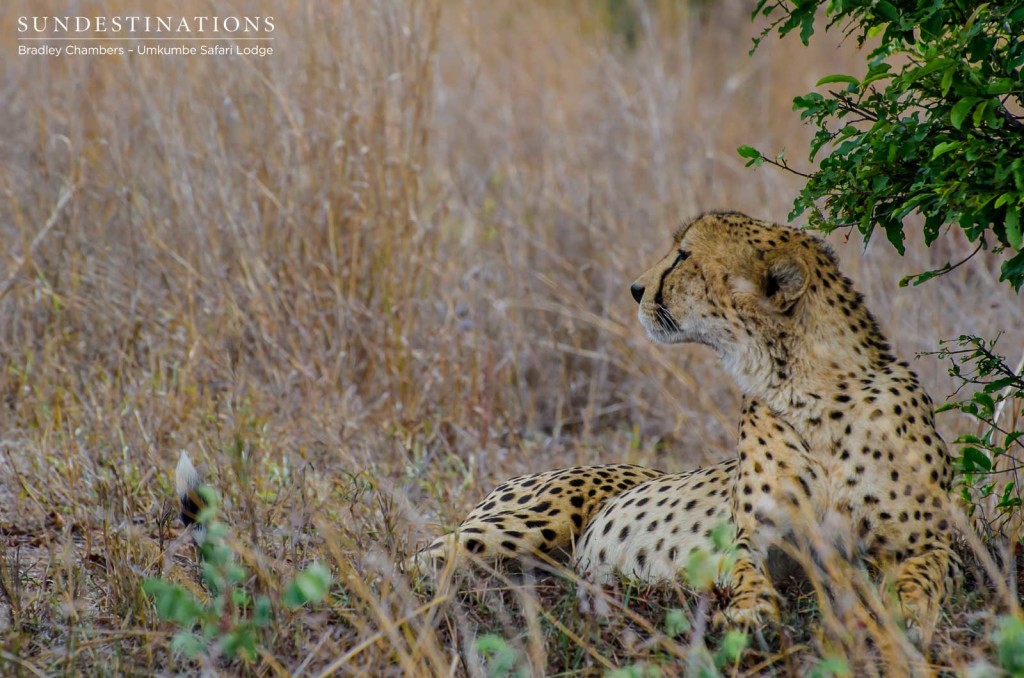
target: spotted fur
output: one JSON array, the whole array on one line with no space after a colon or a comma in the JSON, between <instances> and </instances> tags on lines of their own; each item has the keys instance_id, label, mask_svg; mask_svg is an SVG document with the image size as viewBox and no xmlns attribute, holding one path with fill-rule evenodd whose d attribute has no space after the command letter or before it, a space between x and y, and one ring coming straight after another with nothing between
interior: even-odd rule
<instances>
[{"instance_id":1,"label":"spotted fur","mask_svg":"<svg viewBox=\"0 0 1024 678\"><path fill-rule=\"evenodd\" d=\"M669 581L675 579L695 549L711 551L713 531L720 525L728 524L731 519L730 502L730 480L736 471L737 461L733 459L711 467L678 474L666 474L647 481L610 499L587 526L580 541L576 565L578 571L601 583L608 583L620 574L646 581Z\"/></svg>"},{"instance_id":2,"label":"spotted fur","mask_svg":"<svg viewBox=\"0 0 1024 678\"><path fill-rule=\"evenodd\" d=\"M952 479L951 457L935 427L932 402L907 362L899 361L850 280L842 275L828 246L807 233L733 213L713 213L694 220L677 231L670 253L635 282L632 290L640 305L639 319L653 339L663 343L697 342L710 346L748 398L740 431L739 458L731 484L731 511L742 553L731 573L734 595L724 617L734 621L755 622L773 609L775 596L763 571L767 544L795 530L809 541L825 533L844 552L859 554L893 576L903 613L927 635L935 623L940 605L956 580L960 562L950 546L953 533L949 492Z\"/></svg>"},{"instance_id":3,"label":"spotted fur","mask_svg":"<svg viewBox=\"0 0 1024 678\"><path fill-rule=\"evenodd\" d=\"M474 508L456 531L439 538L417 556L420 563L437 566L454 558L458 561L468 555L480 561L491 561L501 558L521 559L531 557L541 560L565 561L570 554L583 528L608 498L650 479L664 475L659 471L627 464L611 464L596 466L567 468L516 477L498 486Z\"/></svg>"},{"instance_id":4,"label":"spotted fur","mask_svg":"<svg viewBox=\"0 0 1024 678\"><path fill-rule=\"evenodd\" d=\"M538 488L497 489L478 506L456 534L436 542L431 551L449 555L476 539L482 555L566 551L582 533L576 565L581 575L601 581L618 572L647 580L671 579L694 548L709 546L710 522L729 520L736 532L739 557L723 578L734 590L729 606L716 618L719 623L755 624L776 612L778 599L764 566L768 548L779 541L819 542L824 534L843 554L859 555L894 578L903 613L927 635L935 624L939 607L958 578L960 563L950 546L953 533L949 492L952 476L951 457L935 427L932 402L908 364L896 357L851 281L842 275L828 246L807 233L733 213L709 213L678 229L670 252L631 286L643 327L658 343L699 343L711 347L745 394L736 459L705 469L677 475L658 474L645 481L633 466L633 482L590 484L587 490L597 488L588 512L567 524L565 508L559 510L563 523L550 540L525 525L532 506L549 501ZM560 487L586 469L567 469L509 481L546 478L544 488ZM510 529L516 537L501 544Z\"/></svg>"}]
</instances>

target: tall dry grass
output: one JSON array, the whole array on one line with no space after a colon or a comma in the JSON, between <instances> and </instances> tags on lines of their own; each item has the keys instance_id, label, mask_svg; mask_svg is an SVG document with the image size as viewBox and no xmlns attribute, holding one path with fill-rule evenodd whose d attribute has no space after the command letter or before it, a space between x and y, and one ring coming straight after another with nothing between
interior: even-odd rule
<instances>
[{"instance_id":1,"label":"tall dry grass","mask_svg":"<svg viewBox=\"0 0 1024 678\"><path fill-rule=\"evenodd\" d=\"M467 593L427 594L395 568L418 545L453 523L498 480L520 473L572 464L625 461L677 471L726 457L733 444L739 397L707 350L652 346L636 323L627 284L663 249L676 222L706 209L729 208L783 221L799 184L793 177L743 168L736 146L783 149L797 166L809 135L790 110L790 101L829 72L856 72L863 55L836 37L766 44L750 58L749 3L571 1L264 3L258 12L276 17L275 54L267 58L16 57L15 20L30 14L211 14L209 3L82 2L5 2L0 19L5 68L0 85L0 394L0 533L5 543L0 606L0 664L20 673L173 672L198 668L169 652L169 635L138 588L143 577L162 573L188 580L169 470L181 449L204 461L259 589L272 592L313 558L329 563L340 583L331 604L303 615L279 609L257 666L206 664L211 672L393 674L404 672L478 674L486 670L472 640L487 630L504 635L536 672L591 673L634 662L665 663L666 673L684 674L704 635L671 639L660 631L665 608L687 605L681 593L640 591L615 621L583 617L560 584L485 583ZM1007 333L1019 345L1024 309L998 282L995 265L981 257L918 290L897 289L900 275L940 264L964 247L952 234L941 250L916 246L901 260L886 245L831 239L902 355L933 349L942 336ZM797 624L782 652L763 651L734 670L788 673L826 654L863 652L871 672L926 661L906 646L878 654L886 632L837 628ZM990 609L961 609L932 656L937 666L963 667L985 652ZM927 357L916 366L937 399L952 389L942 365ZM939 422L949 439L969 425L949 414ZM257 13L230 2L216 13Z\"/></svg>"}]
</instances>

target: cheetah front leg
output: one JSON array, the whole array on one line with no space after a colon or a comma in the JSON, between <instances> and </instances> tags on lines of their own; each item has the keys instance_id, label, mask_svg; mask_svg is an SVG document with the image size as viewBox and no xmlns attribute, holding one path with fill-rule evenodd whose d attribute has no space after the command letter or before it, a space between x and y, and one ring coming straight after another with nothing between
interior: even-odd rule
<instances>
[{"instance_id":1,"label":"cheetah front leg","mask_svg":"<svg viewBox=\"0 0 1024 678\"><path fill-rule=\"evenodd\" d=\"M715 624L755 625L769 617L777 617L781 598L770 581L765 565L768 548L796 534L809 535L815 526L824 495L822 467L811 456L803 440L790 425L776 416L763 404L752 400L746 403L740 422L739 461L732 484L732 513L737 532L736 559L730 573L733 595L727 608L715 616Z\"/></svg>"},{"instance_id":2,"label":"cheetah front leg","mask_svg":"<svg viewBox=\"0 0 1024 678\"><path fill-rule=\"evenodd\" d=\"M947 595L947 577L955 576L959 568L959 560L946 544L938 544L921 553L902 560L897 566L896 575L896 590L904 618L911 629L918 628L921 644L928 646L938 620L940 608Z\"/></svg>"},{"instance_id":3,"label":"cheetah front leg","mask_svg":"<svg viewBox=\"0 0 1024 678\"><path fill-rule=\"evenodd\" d=\"M764 565L764 553L757 549L750 549L749 538L744 530L739 530L736 543L737 555L729 574L732 585L732 597L726 609L715 614L712 621L716 627L734 626L749 627L758 625L768 618L777 618L781 599L767 575Z\"/></svg>"}]
</instances>

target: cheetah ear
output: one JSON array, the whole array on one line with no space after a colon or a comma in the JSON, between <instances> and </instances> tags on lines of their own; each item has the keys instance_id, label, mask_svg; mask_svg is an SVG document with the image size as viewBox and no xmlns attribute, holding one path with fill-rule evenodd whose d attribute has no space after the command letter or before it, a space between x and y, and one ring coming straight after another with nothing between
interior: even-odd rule
<instances>
[{"instance_id":1,"label":"cheetah ear","mask_svg":"<svg viewBox=\"0 0 1024 678\"><path fill-rule=\"evenodd\" d=\"M806 291L809 285L808 269L804 261L798 257L787 253L781 253L768 259L761 290L769 307L780 313L789 314Z\"/></svg>"}]
</instances>

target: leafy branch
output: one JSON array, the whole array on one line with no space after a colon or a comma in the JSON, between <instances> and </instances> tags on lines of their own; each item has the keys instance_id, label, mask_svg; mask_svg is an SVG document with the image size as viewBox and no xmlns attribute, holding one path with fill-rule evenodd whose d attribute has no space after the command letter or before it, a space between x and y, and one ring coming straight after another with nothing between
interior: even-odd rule
<instances>
[{"instance_id":1,"label":"leafy branch","mask_svg":"<svg viewBox=\"0 0 1024 678\"><path fill-rule=\"evenodd\" d=\"M1024 283L1024 258L1021 215L1024 205L1024 117L1012 111L1007 102L1024 100L1024 7L1019 2L1004 0L971 6L927 0L893 3L882 0L844 0L840 2L798 2L791 0L760 0L753 15L769 17L770 24L755 41L755 48L769 34L785 35L797 30L805 45L814 33L818 10L825 7L826 30L838 27L863 45L871 35L879 42L867 55L866 73L860 77L839 73L822 78L817 86L836 85L825 94L814 92L794 98L794 110L817 129L810 147L809 161L818 163L813 173L793 170L780 155L775 159L747 145L737 150L753 166L767 164L807 179L790 215L792 220L809 211L809 225L828 232L853 223L867 240L878 227L901 254L904 250L904 221L914 213L923 217L924 240L930 246L947 226L958 227L977 247L964 262L982 249L1004 255L999 276L1017 291ZM902 284L919 283L958 267L950 263L941 269L905 277Z\"/></svg>"}]
</instances>

